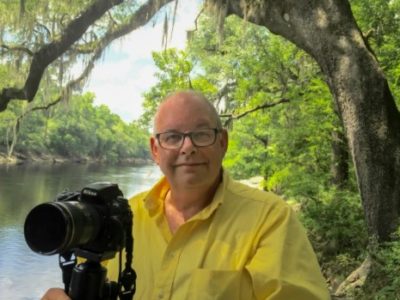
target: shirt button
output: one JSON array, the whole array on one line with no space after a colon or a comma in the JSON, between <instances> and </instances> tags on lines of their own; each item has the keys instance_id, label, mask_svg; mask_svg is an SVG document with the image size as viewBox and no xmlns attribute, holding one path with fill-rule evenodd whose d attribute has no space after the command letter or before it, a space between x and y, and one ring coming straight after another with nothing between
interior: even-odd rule
<instances>
[{"instance_id":1,"label":"shirt button","mask_svg":"<svg viewBox=\"0 0 400 300\"><path fill-rule=\"evenodd\" d=\"M159 294L158 297L158 299L163 299L163 294Z\"/></svg>"}]
</instances>

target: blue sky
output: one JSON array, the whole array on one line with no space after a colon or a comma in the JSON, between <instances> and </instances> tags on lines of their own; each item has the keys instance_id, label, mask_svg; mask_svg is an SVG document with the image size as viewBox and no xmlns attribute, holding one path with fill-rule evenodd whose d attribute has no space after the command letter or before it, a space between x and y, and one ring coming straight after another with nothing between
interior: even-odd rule
<instances>
[{"instance_id":1,"label":"blue sky","mask_svg":"<svg viewBox=\"0 0 400 300\"><path fill-rule=\"evenodd\" d=\"M154 76L156 69L151 56L151 51L158 51L162 50L162 30L164 14L160 13L151 22L110 45L102 59L98 61L84 89L84 90L96 93L95 104L105 104L109 107L111 111L119 115L124 121L129 122L138 119L142 112L142 94L157 82ZM186 30L194 28L194 21L199 11L199 0L185 0L179 2L177 17L172 38L168 43L169 47L184 48L186 41ZM168 8L172 11L174 3Z\"/></svg>"}]
</instances>

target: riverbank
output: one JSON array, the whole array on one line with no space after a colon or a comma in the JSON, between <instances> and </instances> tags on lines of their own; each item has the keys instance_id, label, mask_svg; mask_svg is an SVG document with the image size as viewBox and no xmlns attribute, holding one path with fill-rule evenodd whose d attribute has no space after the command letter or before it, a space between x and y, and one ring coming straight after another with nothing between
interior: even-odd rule
<instances>
[{"instance_id":1,"label":"riverbank","mask_svg":"<svg viewBox=\"0 0 400 300\"><path fill-rule=\"evenodd\" d=\"M31 154L27 155L25 154L17 153L9 157L4 153L0 152L0 165L17 165L29 163L59 164L66 163L80 163L84 164L89 163L102 163L106 164L110 162L98 160L91 158L67 157L45 154L47 155L37 155ZM118 161L118 164L126 164L130 165L139 166L153 164L153 162L151 159L135 158L128 159L124 159L123 161Z\"/></svg>"},{"instance_id":2,"label":"riverbank","mask_svg":"<svg viewBox=\"0 0 400 300\"><path fill-rule=\"evenodd\" d=\"M68 160L64 158L52 156L37 156L29 155L29 156L21 154L16 154L9 157L3 153L0 153L0 165L15 165L34 162L41 162L58 163L67 162Z\"/></svg>"}]
</instances>

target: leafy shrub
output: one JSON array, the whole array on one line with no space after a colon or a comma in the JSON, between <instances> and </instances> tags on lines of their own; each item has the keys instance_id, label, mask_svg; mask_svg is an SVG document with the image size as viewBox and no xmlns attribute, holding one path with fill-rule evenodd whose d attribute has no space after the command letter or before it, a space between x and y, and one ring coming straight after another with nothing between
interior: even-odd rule
<instances>
[{"instance_id":1,"label":"leafy shrub","mask_svg":"<svg viewBox=\"0 0 400 300\"><path fill-rule=\"evenodd\" d=\"M365 253L368 242L368 236L359 197L356 193L331 189L331 190L319 192L316 197L309 197L304 199L301 204L301 216L303 223L308 231L309 237L317 254L323 270L327 277L334 273L337 276L346 276L357 267Z\"/></svg>"},{"instance_id":2,"label":"leafy shrub","mask_svg":"<svg viewBox=\"0 0 400 300\"><path fill-rule=\"evenodd\" d=\"M375 246L371 247L369 251L371 255L373 264L371 271L364 286L356 293L355 297L356 299L365 300L371 299L376 300L394 300L400 299L400 228L399 228L392 241L380 245L376 244Z\"/></svg>"}]
</instances>

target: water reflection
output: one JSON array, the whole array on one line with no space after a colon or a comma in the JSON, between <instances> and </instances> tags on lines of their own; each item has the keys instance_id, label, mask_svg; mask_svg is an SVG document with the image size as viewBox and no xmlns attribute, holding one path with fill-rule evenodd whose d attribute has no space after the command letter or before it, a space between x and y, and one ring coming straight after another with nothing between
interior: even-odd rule
<instances>
[{"instance_id":1,"label":"water reflection","mask_svg":"<svg viewBox=\"0 0 400 300\"><path fill-rule=\"evenodd\" d=\"M26 245L23 236L23 223L28 212L37 204L53 200L56 194L67 188L72 191L78 190L90 183L102 181L114 182L118 184L124 195L128 197L149 187L159 178L160 172L156 166L132 167L71 164L72 165L43 165L36 164L8 167L0 167L0 243L1 247L0 256L0 299L39 299L45 290L50 287L57 286L62 287L61 271L58 266L58 256L44 256L33 253Z\"/></svg>"}]
</instances>

